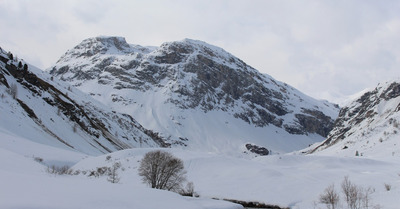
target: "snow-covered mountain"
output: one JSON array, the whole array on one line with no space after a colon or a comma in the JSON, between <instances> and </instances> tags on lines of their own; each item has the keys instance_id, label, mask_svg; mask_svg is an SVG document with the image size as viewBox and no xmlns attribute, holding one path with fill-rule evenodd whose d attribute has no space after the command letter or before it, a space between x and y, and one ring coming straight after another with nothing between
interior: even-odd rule
<instances>
[{"instance_id":1,"label":"snow-covered mountain","mask_svg":"<svg viewBox=\"0 0 400 209\"><path fill-rule=\"evenodd\" d=\"M145 127L158 133L173 146L187 146L194 149L223 152L239 152L248 151L245 144L254 144L278 152L287 152L303 148L314 142L323 140L331 129L338 112L338 107L325 101L319 101L305 95L287 84L275 80L270 76L262 74L239 59L222 49L203 42L189 39L165 43L158 47L146 47L129 44L121 37L103 37L88 38L63 55L55 65L47 70L54 76L71 84L114 110L130 115Z\"/></svg>"},{"instance_id":2,"label":"snow-covered mountain","mask_svg":"<svg viewBox=\"0 0 400 209\"><path fill-rule=\"evenodd\" d=\"M347 156L360 155L373 157L392 156L400 156L400 80L398 79L379 84L376 88L367 91L361 96L341 109L333 130L331 131L326 140L312 151L313 152L332 154L339 154Z\"/></svg>"},{"instance_id":3,"label":"snow-covered mountain","mask_svg":"<svg viewBox=\"0 0 400 209\"><path fill-rule=\"evenodd\" d=\"M258 204L272 205L276 208L322 208L326 206L318 200L325 188L333 184L337 189L346 175L368 198L365 208L397 209L400 192L398 151L386 156L391 145L397 139L399 103L399 81L380 85L377 89L360 100L368 111L361 111L364 107L355 104L347 106L361 120L371 109L384 117L368 120L371 129L381 130L384 126L388 138L382 138L382 143L388 146L374 147L386 155L380 159L372 159L365 157L342 157L335 152L328 152L331 156L286 154L263 156L249 159L208 152L213 148L217 149L232 143L228 137L247 136L240 143L255 136L261 136L260 141L279 147L295 147L306 141L306 137L322 138L316 134L293 135L285 131L284 125L289 121L283 116L282 127L270 124L262 126L235 116L235 110L241 110L237 99L232 107L224 109L222 103L209 111L200 104L195 108L178 106L192 100L180 100L191 96L180 96L175 92L164 95L161 84L149 87L160 92L121 90L114 93L126 93L119 98L130 98L125 103L116 100L115 104L105 97L101 101L111 106L103 104L75 88L7 53L0 48L0 159L1 197L0 208L53 208L57 209L86 208L110 208L119 209L134 208L151 209L155 208L176 209L242 209L242 205L224 201L225 199ZM198 142L208 142L203 147L206 152L178 149L163 149L183 160L188 180L193 183L195 192L199 197L184 197L172 192L149 188L137 173L142 158L149 151L160 150L160 146L169 146L159 134L145 128L132 118L148 116L151 120L146 125L168 129L172 123L163 118L172 112L176 118L173 122L186 122L177 126L175 134L187 127L187 134L210 137ZM119 183L112 184L106 175L91 175L117 163L121 165L118 171ZM286 114L299 120L295 113L294 103L270 97L275 101L283 101L282 106L292 112ZM114 91L114 87L103 86L94 96L98 99L102 98L101 94ZM57 175L50 169L71 166L66 175ZM136 115L123 114L130 108L136 108L134 101L143 105L143 109L135 110ZM246 148L261 152L269 151L250 143ZM287 86L289 94L303 95ZM302 96L307 99L299 109L315 100ZM193 147L194 138L184 142ZM320 152L332 150L339 142ZM341 194L341 204L345 204L345 197ZM172 96L179 101L166 100ZM351 126L357 122L342 123ZM285 84L275 81L277 86ZM100 87L94 82L93 87ZM386 122L373 122L381 120ZM383 132L373 131L378 134Z\"/></svg>"},{"instance_id":4,"label":"snow-covered mountain","mask_svg":"<svg viewBox=\"0 0 400 209\"><path fill-rule=\"evenodd\" d=\"M130 116L113 111L82 92L38 69L13 56L10 52L6 52L0 48L0 125L0 129L10 134L25 138L43 144L81 152L88 154L100 154L135 147L153 147L166 146L163 140L155 133L142 127L139 123Z\"/></svg>"}]
</instances>

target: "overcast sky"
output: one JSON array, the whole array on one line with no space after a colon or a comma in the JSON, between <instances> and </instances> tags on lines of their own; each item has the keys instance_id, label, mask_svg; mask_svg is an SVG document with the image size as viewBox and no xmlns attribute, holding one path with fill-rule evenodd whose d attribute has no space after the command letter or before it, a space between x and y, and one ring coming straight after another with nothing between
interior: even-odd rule
<instances>
[{"instance_id":1,"label":"overcast sky","mask_svg":"<svg viewBox=\"0 0 400 209\"><path fill-rule=\"evenodd\" d=\"M287 83L316 98L339 102L345 97L382 82L400 77L400 1L396 0L300 0L268 0L263 1L251 0L236 1L232 0L143 0L139 1L129 0L70 0L66 1L50 0L0 0L0 46L42 69L46 69L56 62L60 56L86 38L102 35L124 36L128 43L149 46L160 46L163 42L179 40L186 38L201 40L223 48L263 73L269 74L276 79Z\"/></svg>"}]
</instances>

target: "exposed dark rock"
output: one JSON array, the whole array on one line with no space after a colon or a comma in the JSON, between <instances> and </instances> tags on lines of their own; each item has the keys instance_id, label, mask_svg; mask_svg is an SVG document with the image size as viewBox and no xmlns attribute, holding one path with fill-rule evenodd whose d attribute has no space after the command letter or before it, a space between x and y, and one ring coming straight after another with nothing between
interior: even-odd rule
<instances>
[{"instance_id":1,"label":"exposed dark rock","mask_svg":"<svg viewBox=\"0 0 400 209\"><path fill-rule=\"evenodd\" d=\"M248 151L255 154L262 156L270 155L269 154L269 152L267 148L258 146L253 144L246 144L245 146Z\"/></svg>"}]
</instances>

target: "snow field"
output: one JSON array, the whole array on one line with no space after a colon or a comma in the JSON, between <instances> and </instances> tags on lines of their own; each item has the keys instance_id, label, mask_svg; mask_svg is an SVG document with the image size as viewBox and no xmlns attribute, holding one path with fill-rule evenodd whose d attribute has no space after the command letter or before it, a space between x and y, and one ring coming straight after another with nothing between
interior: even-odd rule
<instances>
[{"instance_id":1,"label":"snow field","mask_svg":"<svg viewBox=\"0 0 400 209\"><path fill-rule=\"evenodd\" d=\"M375 192L371 195L373 204L381 206L386 209L398 209L398 198L400 194L400 164L397 157L389 157L378 160L369 159L364 157L340 157L313 155L305 156L292 154L267 156L250 159L231 157L224 155L176 149L164 149L184 161L188 181L194 182L195 192L199 194L200 198L187 198L170 192L151 189L141 182L137 169L144 154L156 148L129 149L99 156L89 156L36 143L7 133L1 129L0 137L4 143L0 143L0 175L1 181L0 200L0 208L138 208L142 208L209 209L216 208L221 209L240 208L240 206L227 202L212 200L211 198L255 201L299 209L304 208L312 208L325 188L334 183L336 188L340 193L340 183L346 175L352 182L365 188L372 187ZM120 182L116 184L109 183L106 176L94 177L89 177L81 172L79 175L56 175L47 173L45 165L73 165L72 170L89 171L106 166L110 167L114 162L120 162L122 166L119 171ZM36 162L35 157L43 158L43 164ZM384 184L389 184L391 188L390 192L385 189ZM325 208L320 203L317 208Z\"/></svg>"}]
</instances>

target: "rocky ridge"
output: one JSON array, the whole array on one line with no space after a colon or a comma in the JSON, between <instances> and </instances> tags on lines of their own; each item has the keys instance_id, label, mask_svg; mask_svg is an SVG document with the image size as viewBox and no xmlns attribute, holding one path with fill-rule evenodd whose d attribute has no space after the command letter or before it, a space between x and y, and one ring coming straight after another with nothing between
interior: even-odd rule
<instances>
[{"instance_id":1,"label":"rocky ridge","mask_svg":"<svg viewBox=\"0 0 400 209\"><path fill-rule=\"evenodd\" d=\"M222 49L203 42L186 39L182 41L165 43L158 47L149 48L126 44L125 38L117 37L98 37L87 39L64 55L50 71L50 73L79 87L84 82L88 80L96 80L99 85L111 85L115 89L131 89L145 92L157 89L167 89L171 95L168 101L184 109L200 107L203 111L220 110L233 112L232 110L238 107L239 111L235 110L233 114L238 118L255 125L261 127L271 124L280 127L293 134L316 133L325 137L333 125L333 119L331 115L327 116L323 111L329 108L331 112L338 108L327 102L317 102L299 92L288 85L277 81L270 77L262 74L242 61ZM287 115L294 115L296 121L287 122L282 118ZM293 111L293 105L302 106L298 112ZM302 103L305 99L307 103L316 102L306 107ZM296 99L298 104L293 104Z\"/></svg>"},{"instance_id":2,"label":"rocky ridge","mask_svg":"<svg viewBox=\"0 0 400 209\"><path fill-rule=\"evenodd\" d=\"M370 155L377 149L385 149L386 155L395 155L398 151L398 138L400 134L400 83L398 79L380 84L375 88L365 92L358 98L341 109L338 117L335 122L334 128L329 134L326 140L314 149L309 152L314 153L331 149L337 152L347 152L351 155L361 154L366 155Z\"/></svg>"},{"instance_id":3,"label":"rocky ridge","mask_svg":"<svg viewBox=\"0 0 400 209\"><path fill-rule=\"evenodd\" d=\"M48 137L52 139L50 144L86 153L95 154L106 153L124 149L142 146L153 147L161 146L162 147L168 146L158 134L146 129L130 116L112 111L84 94L78 90L63 82L44 73L40 70L14 57L11 52L7 52L0 48L0 89L7 93L2 93L2 99L4 115L13 112L13 117L1 122L1 124L12 124L14 120L26 121L19 126L23 127L34 126L37 131L45 133ZM34 134L27 131L19 131L28 138ZM42 143L47 143L39 139L32 140L38 140ZM59 127L64 127L63 131Z\"/></svg>"},{"instance_id":4,"label":"rocky ridge","mask_svg":"<svg viewBox=\"0 0 400 209\"><path fill-rule=\"evenodd\" d=\"M188 136L170 127L160 127L149 124L149 120L165 117L158 114L153 110L160 107L149 107L147 111L152 112L152 118L141 118L142 108L149 105L143 100L158 100L153 105L161 106L168 104L174 109L168 117L174 120L181 119L173 125L185 124L184 116L176 112L190 110L199 110L204 113L222 111L254 127L275 127L282 130L291 135L303 135L314 134L325 137L332 128L333 123L338 111L338 107L328 102L316 100L305 95L287 84L277 81L268 75L262 74L238 58L220 48L201 41L186 39L179 41L165 43L158 47L145 47L129 44L121 37L107 37L103 36L87 39L63 55L54 66L48 69L51 75L68 82L79 89L88 93L101 102L119 109L130 109L124 112L129 114L158 132L171 139L170 144L188 144L182 138L191 140L194 136Z\"/></svg>"}]
</instances>

